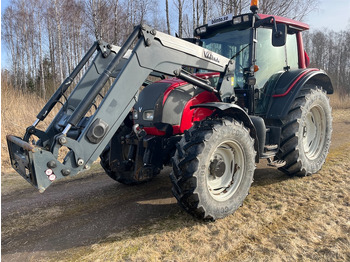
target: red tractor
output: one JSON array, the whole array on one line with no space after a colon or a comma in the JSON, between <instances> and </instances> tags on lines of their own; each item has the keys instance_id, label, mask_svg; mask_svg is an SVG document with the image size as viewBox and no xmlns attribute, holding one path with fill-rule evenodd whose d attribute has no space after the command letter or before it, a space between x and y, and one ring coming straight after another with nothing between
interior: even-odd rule
<instances>
[{"instance_id":1,"label":"red tractor","mask_svg":"<svg viewBox=\"0 0 350 262\"><path fill-rule=\"evenodd\" d=\"M101 42L96 43L39 114L33 126L29 127L24 138L7 136L13 167L26 179L42 191L55 180L68 175L73 175L88 167L100 156L102 166L110 177L124 184L136 184L150 180L160 172L164 165L172 165L173 170L170 176L173 194L184 209L196 217L206 220L214 220L232 213L243 203L252 182L255 168L260 159L267 159L270 166L276 167L290 175L306 176L318 172L325 161L330 145L332 129L331 109L327 95L334 93L331 82L325 71L308 67L309 59L303 48L302 31L309 29L307 24L281 17L257 14L257 4L252 4L250 13L236 16L228 15L213 20L195 30L195 37L190 39L175 38L143 25L137 27L121 49ZM62 95L84 64L97 49L97 57L70 95L59 113L46 131L37 130L36 126L39 121L43 120ZM99 105L95 105L96 98L110 77L115 79ZM138 94L139 87L149 75L156 75L164 79L153 83L145 82L143 90ZM62 162L58 160L58 152L63 145L70 150ZM91 117L86 114L94 106L96 111ZM33 135L39 138L35 143L28 143ZM133 51L127 51L137 39Z\"/></svg>"}]
</instances>

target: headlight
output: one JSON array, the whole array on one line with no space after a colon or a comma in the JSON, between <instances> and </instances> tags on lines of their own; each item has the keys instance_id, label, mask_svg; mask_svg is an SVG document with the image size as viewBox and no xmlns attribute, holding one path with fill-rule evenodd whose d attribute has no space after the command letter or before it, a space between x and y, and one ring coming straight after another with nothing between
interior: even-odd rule
<instances>
[{"instance_id":1,"label":"headlight","mask_svg":"<svg viewBox=\"0 0 350 262\"><path fill-rule=\"evenodd\" d=\"M202 35L200 34L206 33L207 28L205 27L207 26L203 26L196 29L197 36L198 35Z\"/></svg>"},{"instance_id":2,"label":"headlight","mask_svg":"<svg viewBox=\"0 0 350 262\"><path fill-rule=\"evenodd\" d=\"M242 17L240 16L236 17L233 18L233 23L234 25L238 24L242 22Z\"/></svg>"},{"instance_id":3,"label":"headlight","mask_svg":"<svg viewBox=\"0 0 350 262\"><path fill-rule=\"evenodd\" d=\"M243 22L247 22L250 21L249 15L244 15L243 18Z\"/></svg>"},{"instance_id":4,"label":"headlight","mask_svg":"<svg viewBox=\"0 0 350 262\"><path fill-rule=\"evenodd\" d=\"M145 112L144 110L143 116L143 120L152 121L154 118L154 110L146 110Z\"/></svg>"}]
</instances>

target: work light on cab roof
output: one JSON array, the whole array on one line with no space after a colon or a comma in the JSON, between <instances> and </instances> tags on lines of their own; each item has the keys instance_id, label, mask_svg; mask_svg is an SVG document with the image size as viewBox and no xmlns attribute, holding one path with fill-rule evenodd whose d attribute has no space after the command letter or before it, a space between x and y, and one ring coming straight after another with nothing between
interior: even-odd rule
<instances>
[{"instance_id":1,"label":"work light on cab roof","mask_svg":"<svg viewBox=\"0 0 350 262\"><path fill-rule=\"evenodd\" d=\"M259 8L259 0L251 0L250 10L254 13L256 13Z\"/></svg>"}]
</instances>

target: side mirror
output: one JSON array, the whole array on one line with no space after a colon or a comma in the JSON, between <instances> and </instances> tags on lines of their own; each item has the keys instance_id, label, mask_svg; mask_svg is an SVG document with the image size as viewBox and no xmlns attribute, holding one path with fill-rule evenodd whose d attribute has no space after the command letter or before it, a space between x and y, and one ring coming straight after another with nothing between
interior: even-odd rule
<instances>
[{"instance_id":1,"label":"side mirror","mask_svg":"<svg viewBox=\"0 0 350 262\"><path fill-rule=\"evenodd\" d=\"M280 47L285 45L286 44L287 30L287 26L284 24L277 24L273 27L272 38L272 45L276 47Z\"/></svg>"}]
</instances>

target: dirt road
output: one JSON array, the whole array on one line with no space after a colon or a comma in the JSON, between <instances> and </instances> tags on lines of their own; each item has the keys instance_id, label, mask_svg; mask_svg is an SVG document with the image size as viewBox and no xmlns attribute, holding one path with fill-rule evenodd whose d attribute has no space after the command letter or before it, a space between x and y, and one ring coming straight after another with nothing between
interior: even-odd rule
<instances>
[{"instance_id":1,"label":"dirt road","mask_svg":"<svg viewBox=\"0 0 350 262\"><path fill-rule=\"evenodd\" d=\"M67 250L78 250L82 247L91 246L118 232L132 230L138 227L157 222L173 215L188 216L181 211L171 193L171 186L168 176L171 168L165 168L159 176L149 183L133 187L125 186L113 181L99 169L68 182L62 182L52 185L45 193L40 194L17 175L2 174L2 199L1 208L2 230L2 261L34 261L56 259L63 253L67 255ZM290 178L276 170L260 164L261 168L256 171L252 187L258 188L268 185L277 184ZM348 137L348 130L350 124L341 117L339 121L335 119L331 150L335 150L350 141Z\"/></svg>"},{"instance_id":2,"label":"dirt road","mask_svg":"<svg viewBox=\"0 0 350 262\"><path fill-rule=\"evenodd\" d=\"M50 253L84 245L90 245L109 235L133 226L142 224L180 211L171 193L169 179L166 175L170 172L169 168L151 183L133 187L128 187L113 181L105 174L99 173L80 179L65 183L54 185L41 195L34 189L30 188L2 197L2 261L29 261L29 257L33 261L46 256L45 252Z\"/></svg>"}]
</instances>

